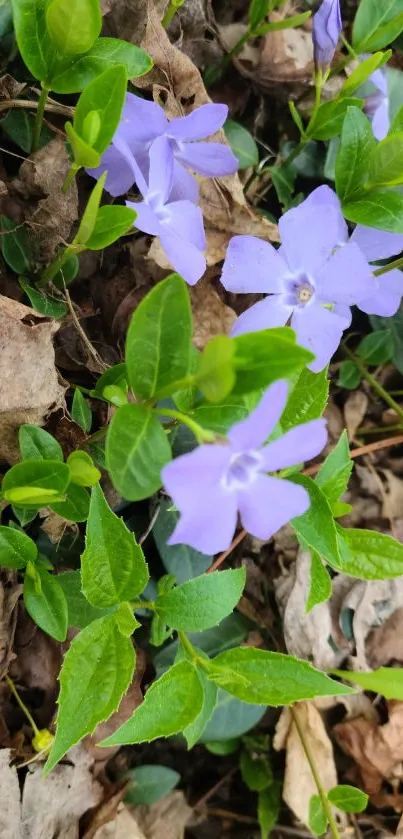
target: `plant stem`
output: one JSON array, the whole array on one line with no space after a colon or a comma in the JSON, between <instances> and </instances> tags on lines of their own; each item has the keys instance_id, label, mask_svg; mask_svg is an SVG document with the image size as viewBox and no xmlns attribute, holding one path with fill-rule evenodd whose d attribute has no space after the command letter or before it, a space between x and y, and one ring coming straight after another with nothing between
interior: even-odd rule
<instances>
[{"instance_id":1,"label":"plant stem","mask_svg":"<svg viewBox=\"0 0 403 839\"><path fill-rule=\"evenodd\" d=\"M154 408L153 412L159 415L171 417L184 424L192 431L199 443L206 442L210 443L215 442L216 438L215 434L201 427L197 422L193 420L187 415L175 410L166 408Z\"/></svg>"},{"instance_id":2,"label":"plant stem","mask_svg":"<svg viewBox=\"0 0 403 839\"><path fill-rule=\"evenodd\" d=\"M148 609L154 611L156 610L156 606L154 602L150 601L146 601L138 600L136 601L132 601L131 600L130 605L133 610L133 611L137 611L141 609Z\"/></svg>"},{"instance_id":3,"label":"plant stem","mask_svg":"<svg viewBox=\"0 0 403 839\"><path fill-rule=\"evenodd\" d=\"M33 132L33 136L31 152L33 152L37 150L39 146L42 126L47 99L50 90L46 87L42 87L35 118L35 122Z\"/></svg>"},{"instance_id":4,"label":"plant stem","mask_svg":"<svg viewBox=\"0 0 403 839\"><path fill-rule=\"evenodd\" d=\"M77 164L73 163L70 168L68 172L64 182L62 186L62 190L65 194L74 180L76 175L80 168Z\"/></svg>"},{"instance_id":5,"label":"plant stem","mask_svg":"<svg viewBox=\"0 0 403 839\"><path fill-rule=\"evenodd\" d=\"M149 406L154 404L155 402L172 396L172 394L179 392L177 391L185 390L192 387L196 386L196 380L194 375L190 374L183 378L174 382L158 391L152 399L147 400L145 404Z\"/></svg>"},{"instance_id":6,"label":"plant stem","mask_svg":"<svg viewBox=\"0 0 403 839\"><path fill-rule=\"evenodd\" d=\"M368 370L365 364L360 357L344 346L343 349L347 357L356 364L363 377L378 396L391 407L403 422L403 409L390 395Z\"/></svg>"},{"instance_id":7,"label":"plant stem","mask_svg":"<svg viewBox=\"0 0 403 839\"><path fill-rule=\"evenodd\" d=\"M177 11L183 4L184 0L170 0L169 4L162 19L161 24L164 29L166 30Z\"/></svg>"},{"instance_id":8,"label":"plant stem","mask_svg":"<svg viewBox=\"0 0 403 839\"><path fill-rule=\"evenodd\" d=\"M330 831L334 839L340 839L340 835L336 821L329 801L325 790L322 784L316 764L315 759L305 735L299 716L298 706L294 705L290 710L296 728L308 763L317 788L320 799L328 820Z\"/></svg>"},{"instance_id":9,"label":"plant stem","mask_svg":"<svg viewBox=\"0 0 403 839\"><path fill-rule=\"evenodd\" d=\"M387 265L379 268L373 271L374 276L381 276L395 269L403 266L403 257L399 257L399 258L393 261Z\"/></svg>"},{"instance_id":10,"label":"plant stem","mask_svg":"<svg viewBox=\"0 0 403 839\"><path fill-rule=\"evenodd\" d=\"M183 648L188 654L193 662L200 664L202 666L200 657L197 654L197 652L190 641L186 635L183 631L178 631L178 638Z\"/></svg>"},{"instance_id":11,"label":"plant stem","mask_svg":"<svg viewBox=\"0 0 403 839\"><path fill-rule=\"evenodd\" d=\"M281 164L284 167L289 165L297 158L311 138L309 134L310 128L313 124L321 102L321 94L324 81L321 71L316 71L314 76L315 92L315 99L312 113L304 135L295 147ZM295 106L294 107L295 113L297 113Z\"/></svg>"},{"instance_id":12,"label":"plant stem","mask_svg":"<svg viewBox=\"0 0 403 839\"><path fill-rule=\"evenodd\" d=\"M38 736L40 733L38 728L29 711L24 703L20 697L14 684L10 677L6 673L5 679L19 706L23 712L32 728L35 736Z\"/></svg>"}]
</instances>

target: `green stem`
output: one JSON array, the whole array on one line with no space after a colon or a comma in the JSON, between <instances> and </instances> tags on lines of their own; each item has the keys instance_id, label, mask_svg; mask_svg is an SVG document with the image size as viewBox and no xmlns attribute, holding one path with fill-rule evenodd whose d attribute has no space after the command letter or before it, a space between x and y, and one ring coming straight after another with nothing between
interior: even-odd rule
<instances>
[{"instance_id":1,"label":"green stem","mask_svg":"<svg viewBox=\"0 0 403 839\"><path fill-rule=\"evenodd\" d=\"M50 265L46 268L37 284L37 288L44 288L48 283L52 281L72 254L76 253L77 249L72 247L71 245L67 245Z\"/></svg>"},{"instance_id":2,"label":"green stem","mask_svg":"<svg viewBox=\"0 0 403 839\"><path fill-rule=\"evenodd\" d=\"M183 4L184 0L171 0L168 6L161 22L162 27L165 29L167 28L174 16L178 10Z\"/></svg>"},{"instance_id":3,"label":"green stem","mask_svg":"<svg viewBox=\"0 0 403 839\"><path fill-rule=\"evenodd\" d=\"M365 364L360 357L344 346L343 349L347 357L356 364L363 377L368 383L375 393L391 407L403 422L403 410L400 406L383 387L368 370Z\"/></svg>"},{"instance_id":4,"label":"green stem","mask_svg":"<svg viewBox=\"0 0 403 839\"><path fill-rule=\"evenodd\" d=\"M313 753L312 752L299 717L298 705L289 708L302 745L308 763L317 788L324 812L325 812L329 823L329 829L334 839L341 839L337 824L329 801L325 790L322 784Z\"/></svg>"},{"instance_id":5,"label":"green stem","mask_svg":"<svg viewBox=\"0 0 403 839\"><path fill-rule=\"evenodd\" d=\"M315 99L312 113L304 135L299 142L281 164L281 166L289 166L299 155L310 140L309 131L313 124L321 102L321 94L324 81L321 71L316 71L314 76L315 92Z\"/></svg>"},{"instance_id":6,"label":"green stem","mask_svg":"<svg viewBox=\"0 0 403 839\"><path fill-rule=\"evenodd\" d=\"M31 153L37 150L39 146L42 126L47 99L49 92L49 88L43 86L41 92L36 112L33 134Z\"/></svg>"},{"instance_id":7,"label":"green stem","mask_svg":"<svg viewBox=\"0 0 403 839\"><path fill-rule=\"evenodd\" d=\"M6 673L5 679L19 706L23 712L32 728L35 736L38 736L40 733L38 728L29 711L24 703L20 697L13 682L10 677Z\"/></svg>"},{"instance_id":8,"label":"green stem","mask_svg":"<svg viewBox=\"0 0 403 839\"><path fill-rule=\"evenodd\" d=\"M156 393L152 400L147 400L146 404L149 406L154 404L157 401L170 397L175 393L195 386L196 384L195 375L190 374L185 377L172 383L172 384L166 386Z\"/></svg>"},{"instance_id":9,"label":"green stem","mask_svg":"<svg viewBox=\"0 0 403 839\"><path fill-rule=\"evenodd\" d=\"M77 173L81 167L74 163L73 163L70 168L68 172L64 182L62 186L62 190L64 193L68 190L75 178Z\"/></svg>"},{"instance_id":10,"label":"green stem","mask_svg":"<svg viewBox=\"0 0 403 839\"><path fill-rule=\"evenodd\" d=\"M395 268L399 268L403 266L403 256L386 265L379 268L373 271L374 276L381 276L395 269Z\"/></svg>"},{"instance_id":11,"label":"green stem","mask_svg":"<svg viewBox=\"0 0 403 839\"><path fill-rule=\"evenodd\" d=\"M195 421L187 415L175 410L166 408L154 408L153 412L159 415L164 416L171 417L184 424L192 431L199 443L206 442L210 443L215 442L216 438L215 434L203 428Z\"/></svg>"},{"instance_id":12,"label":"green stem","mask_svg":"<svg viewBox=\"0 0 403 839\"><path fill-rule=\"evenodd\" d=\"M148 609L154 611L156 610L156 606L155 602L142 600L135 600L137 601L132 601L131 600L130 605L134 612L135 611L142 609Z\"/></svg>"},{"instance_id":13,"label":"green stem","mask_svg":"<svg viewBox=\"0 0 403 839\"><path fill-rule=\"evenodd\" d=\"M192 661L199 662L199 657L196 651L186 635L183 631L178 631L178 636L180 643L185 651L187 652L190 657Z\"/></svg>"}]
</instances>

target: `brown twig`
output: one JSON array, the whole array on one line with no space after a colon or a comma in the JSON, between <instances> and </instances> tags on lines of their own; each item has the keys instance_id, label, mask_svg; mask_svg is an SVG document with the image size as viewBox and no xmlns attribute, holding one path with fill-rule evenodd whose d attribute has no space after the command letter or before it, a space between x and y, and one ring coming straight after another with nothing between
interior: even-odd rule
<instances>
[{"instance_id":1,"label":"brown twig","mask_svg":"<svg viewBox=\"0 0 403 839\"><path fill-rule=\"evenodd\" d=\"M221 788L227 781L231 779L234 774L238 771L238 767L236 766L230 769L225 775L221 777L217 783L203 796L198 800L194 806L194 810L200 810Z\"/></svg>"},{"instance_id":2,"label":"brown twig","mask_svg":"<svg viewBox=\"0 0 403 839\"><path fill-rule=\"evenodd\" d=\"M0 111L7 110L12 108L35 109L38 107L38 103L34 101L14 99L8 99L0 102ZM45 109L47 111L60 114L65 116L72 117L74 113L74 109L65 105L57 103L47 102Z\"/></svg>"}]
</instances>

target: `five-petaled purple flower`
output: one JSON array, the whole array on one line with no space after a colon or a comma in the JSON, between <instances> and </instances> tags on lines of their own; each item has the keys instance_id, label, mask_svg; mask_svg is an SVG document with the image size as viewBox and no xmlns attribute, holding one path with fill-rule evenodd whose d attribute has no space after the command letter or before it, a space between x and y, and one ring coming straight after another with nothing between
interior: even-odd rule
<instances>
[{"instance_id":1,"label":"five-petaled purple flower","mask_svg":"<svg viewBox=\"0 0 403 839\"><path fill-rule=\"evenodd\" d=\"M371 120L374 136L379 140L384 139L388 133L390 125L389 110L389 101L386 68L381 68L374 71L368 80L373 85L376 90L365 97L363 110Z\"/></svg>"},{"instance_id":2,"label":"five-petaled purple flower","mask_svg":"<svg viewBox=\"0 0 403 839\"><path fill-rule=\"evenodd\" d=\"M334 55L342 28L342 24L340 6L340 0L323 0L320 7L313 17L313 34L314 56L315 65L316 69L325 70L329 67Z\"/></svg>"},{"instance_id":3,"label":"five-petaled purple flower","mask_svg":"<svg viewBox=\"0 0 403 839\"><path fill-rule=\"evenodd\" d=\"M333 198L334 194L326 185L317 189L302 203L284 214L278 223L282 246L278 251L269 243L248 235L235 236L230 241L222 273L221 282L227 290L240 293L266 293L270 295L239 316L231 333L235 335L286 325L289 321L296 334L298 343L312 351L317 358L308 366L315 373L324 368L339 345L343 331L351 324L350 306L367 297L372 279L372 270L361 250L354 241L339 247L344 241L345 222L338 204Z\"/></svg>"},{"instance_id":4,"label":"five-petaled purple flower","mask_svg":"<svg viewBox=\"0 0 403 839\"><path fill-rule=\"evenodd\" d=\"M108 172L105 188L112 196L118 196L126 193L133 185L136 180L135 168L132 164L133 157L145 180L148 181L149 167L149 152L152 144L158 137L166 137L174 163L170 198L173 202L181 198L197 202L199 193L196 179L184 167L207 177L223 176L237 172L238 162L230 148L222 143L214 142L197 142L215 133L224 123L228 114L228 107L223 104L208 104L200 106L187 116L168 120L161 106L128 92L126 98L121 121L110 146L103 155L100 166L95 169L86 169L88 173L97 179L104 171Z\"/></svg>"},{"instance_id":5,"label":"five-petaled purple flower","mask_svg":"<svg viewBox=\"0 0 403 839\"><path fill-rule=\"evenodd\" d=\"M204 273L206 266L204 254L206 243L201 209L188 200L171 201L170 197L174 165L167 138L159 137L152 145L149 152L150 160L148 184L144 178L137 164L133 159L137 185L143 197L143 201L136 203L128 201L126 205L137 211L135 226L141 231L159 238L160 243L172 265L190 285L195 284Z\"/></svg>"},{"instance_id":6,"label":"five-petaled purple flower","mask_svg":"<svg viewBox=\"0 0 403 839\"><path fill-rule=\"evenodd\" d=\"M275 472L311 459L321 452L327 441L326 420L320 419L295 427L274 441L264 445L280 418L287 400L287 383L281 379L270 386L253 412L244 420L234 425L227 434L227 441L201 445L190 453L178 457L163 468L162 477L166 489L180 512L179 522L169 540L169 544L184 543L206 554L213 554L229 547L237 525L238 510L243 527L258 539L267 540L281 527L293 518L301 515L310 507L309 495L304 488L287 480L269 476L267 472Z\"/></svg>"}]
</instances>

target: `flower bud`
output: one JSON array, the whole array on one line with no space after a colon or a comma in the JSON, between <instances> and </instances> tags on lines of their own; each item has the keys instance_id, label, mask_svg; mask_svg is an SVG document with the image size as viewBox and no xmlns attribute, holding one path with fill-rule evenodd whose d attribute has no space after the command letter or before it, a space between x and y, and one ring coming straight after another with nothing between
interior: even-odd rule
<instances>
[{"instance_id":1,"label":"flower bud","mask_svg":"<svg viewBox=\"0 0 403 839\"><path fill-rule=\"evenodd\" d=\"M314 55L315 66L317 70L324 70L328 68L333 58L342 28L342 24L340 8L340 0L323 0L321 6L313 17L313 33Z\"/></svg>"}]
</instances>

